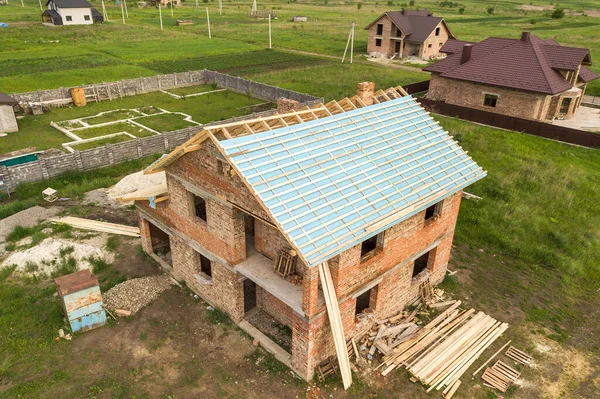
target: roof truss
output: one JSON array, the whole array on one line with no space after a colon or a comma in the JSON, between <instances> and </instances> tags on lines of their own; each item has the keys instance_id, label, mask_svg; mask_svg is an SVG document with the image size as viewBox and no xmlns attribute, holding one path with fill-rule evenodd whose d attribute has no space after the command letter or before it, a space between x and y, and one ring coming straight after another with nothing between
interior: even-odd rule
<instances>
[{"instance_id":1,"label":"roof truss","mask_svg":"<svg viewBox=\"0 0 600 399\"><path fill-rule=\"evenodd\" d=\"M254 134L290 126L338 114L364 107L367 105L357 96L343 98L339 101L333 100L325 104L320 103L310 107L306 106L299 110L284 114L276 114L266 117L206 127L186 142L176 148L170 153L161 158L146 169L145 174L161 172L167 166L189 152L199 150L203 142L207 139L218 141L228 140L240 136ZM401 86L397 86L375 92L374 104L409 95Z\"/></svg>"}]
</instances>

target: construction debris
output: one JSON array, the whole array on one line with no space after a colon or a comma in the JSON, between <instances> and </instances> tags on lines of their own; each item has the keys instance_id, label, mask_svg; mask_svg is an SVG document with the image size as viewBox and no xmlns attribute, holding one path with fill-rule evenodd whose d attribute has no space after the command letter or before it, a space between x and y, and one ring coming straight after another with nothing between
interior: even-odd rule
<instances>
[{"instance_id":1,"label":"construction debris","mask_svg":"<svg viewBox=\"0 0 600 399\"><path fill-rule=\"evenodd\" d=\"M482 312L477 312L473 309L466 310L460 309L461 301L446 298L442 289L434 289L428 284L421 282L420 293L427 291L416 303L415 308L410 311L404 310L395 316L375 321L371 330L360 337L354 337L349 341L348 352L352 355L356 350L355 363L362 361L365 356L369 364L380 354L382 361L375 369L383 368L381 374L385 376L398 367L404 367L412 374L411 382L419 382L429 387L427 393L435 389L442 392L445 399L451 398L461 385L460 378L490 345L508 328L508 324L499 322ZM514 375L499 363L491 375L497 379L496 374ZM442 312L426 324L422 319L439 310ZM510 341L481 366L480 370L508 345ZM352 343L356 343L357 349L353 349Z\"/></svg>"},{"instance_id":2,"label":"construction debris","mask_svg":"<svg viewBox=\"0 0 600 399\"><path fill-rule=\"evenodd\" d=\"M338 374L338 363L334 356L329 358L317 367L317 375L320 382L323 382L326 378L328 376L332 374Z\"/></svg>"},{"instance_id":3,"label":"construction debris","mask_svg":"<svg viewBox=\"0 0 600 399\"><path fill-rule=\"evenodd\" d=\"M166 276L151 276L128 280L113 287L103 295L104 302L107 308L111 309L114 313L120 316L129 316L134 314L157 298L162 292L171 287L170 277Z\"/></svg>"},{"instance_id":4,"label":"construction debris","mask_svg":"<svg viewBox=\"0 0 600 399\"><path fill-rule=\"evenodd\" d=\"M60 224L65 224L80 229L122 235L134 237L140 237L140 231L139 227L134 227L111 223L102 222L98 221L68 216L64 217L58 218L51 218L50 221Z\"/></svg>"},{"instance_id":5,"label":"construction debris","mask_svg":"<svg viewBox=\"0 0 600 399\"><path fill-rule=\"evenodd\" d=\"M513 346L510 346L506 353L506 356L514 360L519 363L526 365L530 365L532 360L532 357L526 353L518 349Z\"/></svg>"}]
</instances>

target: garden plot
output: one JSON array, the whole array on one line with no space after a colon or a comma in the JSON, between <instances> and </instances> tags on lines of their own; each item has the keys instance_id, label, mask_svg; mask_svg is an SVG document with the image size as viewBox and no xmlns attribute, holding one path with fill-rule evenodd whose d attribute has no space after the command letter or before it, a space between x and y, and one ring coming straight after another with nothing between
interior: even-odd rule
<instances>
[{"instance_id":1,"label":"garden plot","mask_svg":"<svg viewBox=\"0 0 600 399\"><path fill-rule=\"evenodd\" d=\"M201 124L194 121L190 115L180 112L172 112L153 106L149 106L131 109L120 109L107 111L91 116L62 121L57 123L51 122L52 126L74 140L61 145L70 152L88 149L107 144L113 144L133 139L155 135L192 126L200 126Z\"/></svg>"}]
</instances>

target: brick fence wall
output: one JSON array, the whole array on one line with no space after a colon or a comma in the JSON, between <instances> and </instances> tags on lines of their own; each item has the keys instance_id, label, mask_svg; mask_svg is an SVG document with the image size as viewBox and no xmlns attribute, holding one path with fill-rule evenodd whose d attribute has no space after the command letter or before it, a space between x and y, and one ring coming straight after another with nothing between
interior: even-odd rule
<instances>
[{"instance_id":1,"label":"brick fence wall","mask_svg":"<svg viewBox=\"0 0 600 399\"><path fill-rule=\"evenodd\" d=\"M71 170L89 170L113 165L131 159L141 158L148 155L167 152L186 141L205 127L272 115L276 110L268 110L206 124L202 126L195 126L155 136L133 139L122 143L110 144L88 150L55 156L16 166L6 167L0 165L0 175L4 175L4 179L11 190L21 183L51 179ZM247 94L253 97L275 102L279 98L284 97L298 101L304 105L312 105L323 100L316 97L216 72L204 70L158 76L151 78L141 78L108 83L112 89L119 87L123 95L133 95L157 90L161 87L180 87L205 83L216 83L220 86L236 92ZM70 96L69 89L57 89L12 95L21 101L52 101ZM100 85L85 86L86 93L98 89ZM113 98L119 97L116 93Z\"/></svg>"}]
</instances>

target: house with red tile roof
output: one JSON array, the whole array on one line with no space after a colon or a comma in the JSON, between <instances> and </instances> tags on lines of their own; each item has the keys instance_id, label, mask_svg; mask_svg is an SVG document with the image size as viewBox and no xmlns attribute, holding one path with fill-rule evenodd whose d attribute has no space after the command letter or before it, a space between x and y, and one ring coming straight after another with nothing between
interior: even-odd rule
<instances>
[{"instance_id":1,"label":"house with red tile roof","mask_svg":"<svg viewBox=\"0 0 600 399\"><path fill-rule=\"evenodd\" d=\"M427 98L461 106L489 111L516 117L545 121L560 118L568 119L573 117L581 102L588 83L600 76L586 66L591 65L591 55L589 49L562 46L553 39L544 40L527 32L523 32L520 39L491 37L478 43L450 40L441 48L441 52L446 53L447 57L423 69L431 73L430 85Z\"/></svg>"},{"instance_id":2,"label":"house with red tile roof","mask_svg":"<svg viewBox=\"0 0 600 399\"><path fill-rule=\"evenodd\" d=\"M413 56L427 60L440 54L440 49L448 39L456 39L449 29L443 18L435 17L429 10L404 10L385 12L365 28L368 32L368 54L373 57L393 57L400 58L408 56Z\"/></svg>"}]
</instances>

